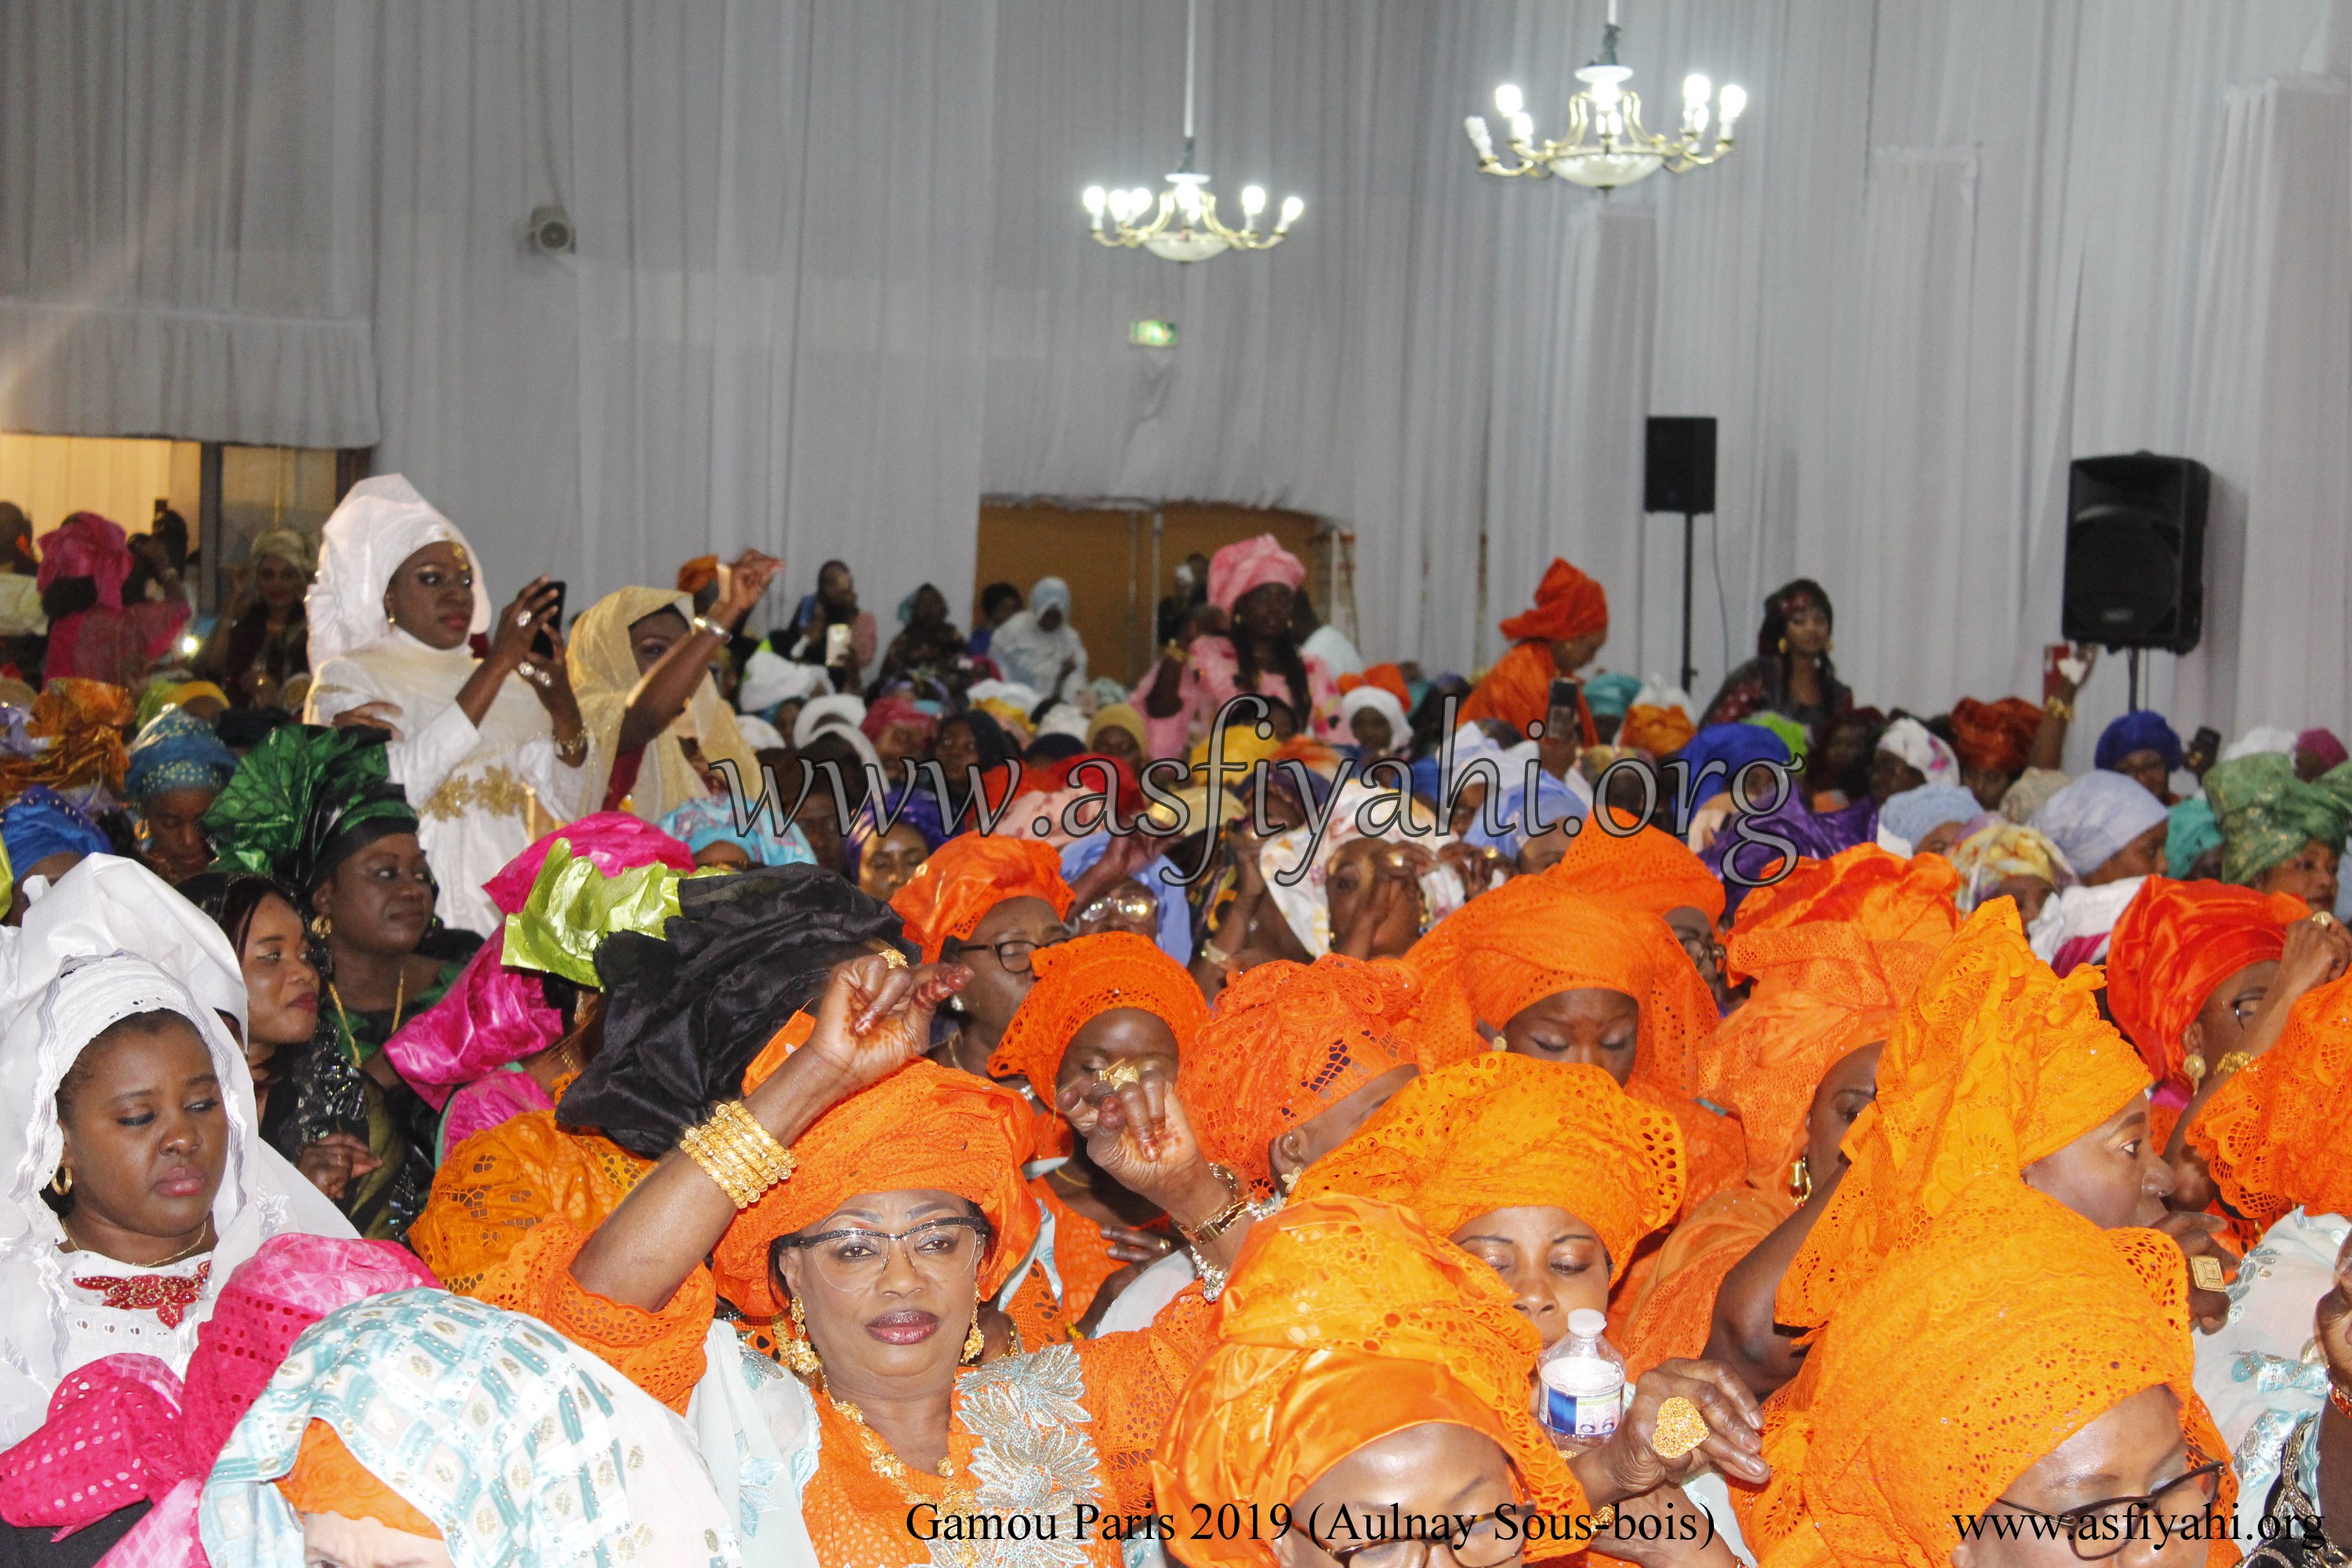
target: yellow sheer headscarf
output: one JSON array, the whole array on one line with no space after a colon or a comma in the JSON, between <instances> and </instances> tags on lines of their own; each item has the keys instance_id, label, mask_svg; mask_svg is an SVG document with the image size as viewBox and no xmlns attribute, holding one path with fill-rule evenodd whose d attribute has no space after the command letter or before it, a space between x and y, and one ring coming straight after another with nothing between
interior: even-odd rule
<instances>
[{"instance_id":1,"label":"yellow sheer headscarf","mask_svg":"<svg viewBox=\"0 0 2352 1568\"><path fill-rule=\"evenodd\" d=\"M646 616L668 608L690 624L694 614L689 595L634 585L606 595L583 614L574 626L567 659L581 713L596 751L597 777L610 777L627 701L640 679L631 645L631 626ZM648 746L628 798L630 811L653 824L680 805L710 793L680 742L694 738L706 763L732 762L746 790L758 787L758 763L709 674L702 676L684 710Z\"/></svg>"}]
</instances>

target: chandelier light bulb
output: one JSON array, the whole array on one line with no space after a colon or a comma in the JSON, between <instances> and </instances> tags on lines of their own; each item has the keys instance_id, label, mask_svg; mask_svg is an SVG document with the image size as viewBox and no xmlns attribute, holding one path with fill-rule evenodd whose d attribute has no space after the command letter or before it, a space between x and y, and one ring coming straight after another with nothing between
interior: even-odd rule
<instances>
[{"instance_id":1,"label":"chandelier light bulb","mask_svg":"<svg viewBox=\"0 0 2352 1568\"><path fill-rule=\"evenodd\" d=\"M1264 187L1256 184L1251 184L1244 187L1242 195L1242 206L1245 216L1254 219L1265 209L1267 196Z\"/></svg>"},{"instance_id":2,"label":"chandelier light bulb","mask_svg":"<svg viewBox=\"0 0 2352 1568\"><path fill-rule=\"evenodd\" d=\"M1473 115L1465 118L1465 130L1483 163L1493 158L1493 146L1491 133L1483 117Z\"/></svg>"},{"instance_id":3,"label":"chandelier light bulb","mask_svg":"<svg viewBox=\"0 0 2352 1568\"><path fill-rule=\"evenodd\" d=\"M1495 90L1494 99L1497 111L1507 121L1519 117L1524 106L1522 91L1515 85L1507 83L1498 86Z\"/></svg>"},{"instance_id":4,"label":"chandelier light bulb","mask_svg":"<svg viewBox=\"0 0 2352 1568\"><path fill-rule=\"evenodd\" d=\"M1098 220L1106 211L1108 197L1104 187L1097 185L1087 186L1082 195L1082 204L1090 216Z\"/></svg>"},{"instance_id":5,"label":"chandelier light bulb","mask_svg":"<svg viewBox=\"0 0 2352 1568\"><path fill-rule=\"evenodd\" d=\"M1683 87L1684 100L1686 105L1694 107L1704 107L1714 93L1709 78L1702 74L1694 73L1685 78Z\"/></svg>"},{"instance_id":6,"label":"chandelier light bulb","mask_svg":"<svg viewBox=\"0 0 2352 1568\"><path fill-rule=\"evenodd\" d=\"M1721 90L1718 101L1718 110L1722 133L1727 137L1730 135L1735 122L1743 113L1748 102L1748 96L1744 89L1736 84L1727 84Z\"/></svg>"},{"instance_id":7,"label":"chandelier light bulb","mask_svg":"<svg viewBox=\"0 0 2352 1568\"><path fill-rule=\"evenodd\" d=\"M1515 143L1523 143L1532 142L1534 135L1534 127L1531 116L1522 112L1512 117L1510 122L1511 136Z\"/></svg>"},{"instance_id":8,"label":"chandelier light bulb","mask_svg":"<svg viewBox=\"0 0 2352 1568\"><path fill-rule=\"evenodd\" d=\"M1304 213L1305 204L1303 198L1294 195L1286 198L1281 209L1276 233L1284 233Z\"/></svg>"}]
</instances>

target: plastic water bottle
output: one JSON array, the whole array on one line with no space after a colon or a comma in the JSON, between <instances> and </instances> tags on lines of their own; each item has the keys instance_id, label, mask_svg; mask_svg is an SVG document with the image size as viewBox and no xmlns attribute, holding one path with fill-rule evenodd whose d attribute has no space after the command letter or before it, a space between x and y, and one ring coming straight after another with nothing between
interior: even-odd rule
<instances>
[{"instance_id":1,"label":"plastic water bottle","mask_svg":"<svg viewBox=\"0 0 2352 1568\"><path fill-rule=\"evenodd\" d=\"M1601 1311L1581 1308L1569 1314L1569 1334L1548 1349L1538 1365L1543 1389L1542 1424L1565 1446L1582 1450L1597 1447L1613 1435L1623 1408L1626 1384L1624 1359L1605 1339L1606 1319Z\"/></svg>"}]
</instances>

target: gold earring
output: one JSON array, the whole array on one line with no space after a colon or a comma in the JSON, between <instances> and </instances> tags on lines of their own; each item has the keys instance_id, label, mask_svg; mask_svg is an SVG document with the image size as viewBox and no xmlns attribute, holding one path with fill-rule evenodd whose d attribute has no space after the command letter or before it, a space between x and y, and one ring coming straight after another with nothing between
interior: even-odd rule
<instances>
[{"instance_id":1,"label":"gold earring","mask_svg":"<svg viewBox=\"0 0 2352 1568\"><path fill-rule=\"evenodd\" d=\"M1286 1199L1291 1194L1302 1173L1302 1168L1294 1167L1286 1170L1279 1175L1279 1184Z\"/></svg>"},{"instance_id":2,"label":"gold earring","mask_svg":"<svg viewBox=\"0 0 2352 1568\"><path fill-rule=\"evenodd\" d=\"M961 1364L977 1364L985 1348L985 1340L980 1323L981 1311L986 1301L976 1286L975 1309L962 1349Z\"/></svg>"},{"instance_id":3,"label":"gold earring","mask_svg":"<svg viewBox=\"0 0 2352 1568\"><path fill-rule=\"evenodd\" d=\"M1778 640L1778 651L1784 655L1790 650L1787 637L1783 637Z\"/></svg>"},{"instance_id":4,"label":"gold earring","mask_svg":"<svg viewBox=\"0 0 2352 1568\"><path fill-rule=\"evenodd\" d=\"M1793 1163L1788 1182L1788 1193L1800 1205L1809 1201L1812 1189L1812 1181L1809 1163L1809 1154L1801 1153Z\"/></svg>"},{"instance_id":5,"label":"gold earring","mask_svg":"<svg viewBox=\"0 0 2352 1568\"><path fill-rule=\"evenodd\" d=\"M821 1368L821 1361L807 1335L802 1302L795 1297L791 1302L790 1316L795 1333L783 1337L781 1348L782 1358L789 1369L803 1375L816 1373Z\"/></svg>"},{"instance_id":6,"label":"gold earring","mask_svg":"<svg viewBox=\"0 0 2352 1568\"><path fill-rule=\"evenodd\" d=\"M324 942L330 936L332 929L331 918L324 913L315 914L309 927L313 937Z\"/></svg>"},{"instance_id":7,"label":"gold earring","mask_svg":"<svg viewBox=\"0 0 2352 1568\"><path fill-rule=\"evenodd\" d=\"M48 1185L51 1192L61 1198L72 1192L73 1177L70 1169L60 1164Z\"/></svg>"}]
</instances>

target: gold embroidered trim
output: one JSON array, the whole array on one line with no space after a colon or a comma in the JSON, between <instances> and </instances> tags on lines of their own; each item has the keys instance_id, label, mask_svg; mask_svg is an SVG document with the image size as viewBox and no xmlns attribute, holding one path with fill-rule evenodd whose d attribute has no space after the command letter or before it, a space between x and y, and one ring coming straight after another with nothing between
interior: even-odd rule
<instances>
[{"instance_id":1,"label":"gold embroidered trim","mask_svg":"<svg viewBox=\"0 0 2352 1568\"><path fill-rule=\"evenodd\" d=\"M419 810L420 817L426 820L455 820L474 812L500 816L521 816L532 800L530 788L505 768L492 765L477 776L453 776L437 788Z\"/></svg>"}]
</instances>

